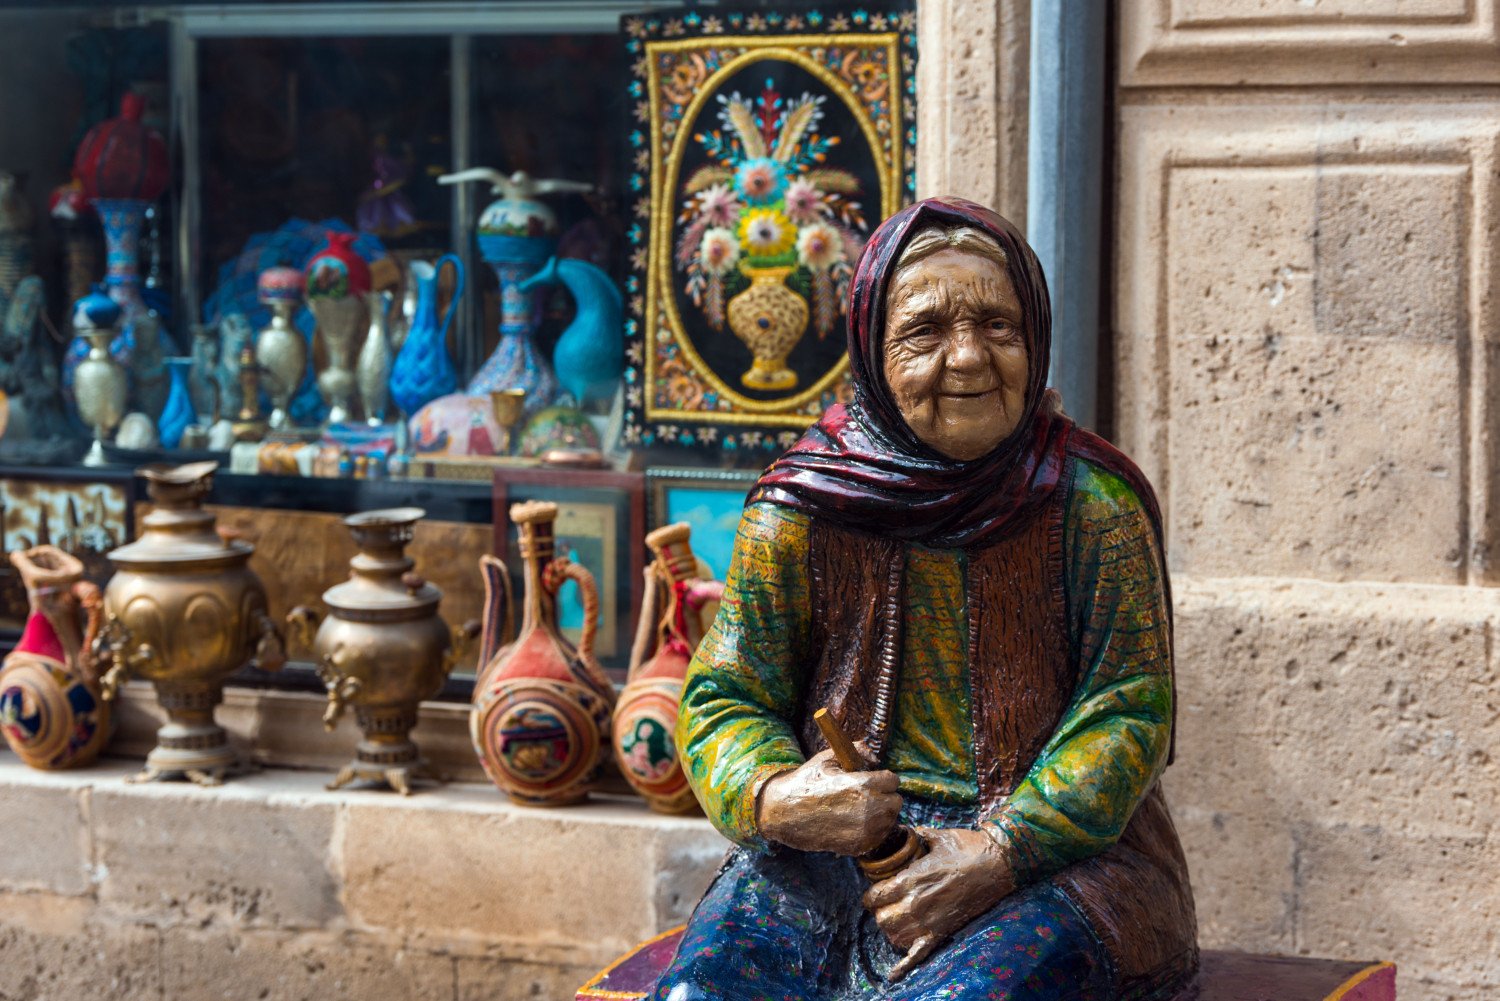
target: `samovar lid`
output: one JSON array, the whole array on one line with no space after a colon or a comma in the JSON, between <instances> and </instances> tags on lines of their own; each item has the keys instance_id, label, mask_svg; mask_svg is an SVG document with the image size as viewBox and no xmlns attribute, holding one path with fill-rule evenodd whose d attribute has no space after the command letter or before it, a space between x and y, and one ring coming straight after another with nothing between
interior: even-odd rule
<instances>
[{"instance_id":1,"label":"samovar lid","mask_svg":"<svg viewBox=\"0 0 1500 1001\"><path fill-rule=\"evenodd\" d=\"M406 618L418 610L436 610L442 592L414 571L415 563L403 552L412 539L415 525L427 512L419 508L407 507L358 513L343 519L360 551L350 560L351 574L349 579L326 590L323 601L336 612L359 618L382 617Z\"/></svg>"},{"instance_id":2,"label":"samovar lid","mask_svg":"<svg viewBox=\"0 0 1500 1001\"><path fill-rule=\"evenodd\" d=\"M153 510L141 519L142 533L138 539L109 553L110 560L120 567L168 564L179 566L196 564L243 563L253 554L255 548L233 531L217 529L213 513L201 509L202 500L209 493L218 463L210 460L179 465L157 464L138 469L136 474L145 479Z\"/></svg>"}]
</instances>

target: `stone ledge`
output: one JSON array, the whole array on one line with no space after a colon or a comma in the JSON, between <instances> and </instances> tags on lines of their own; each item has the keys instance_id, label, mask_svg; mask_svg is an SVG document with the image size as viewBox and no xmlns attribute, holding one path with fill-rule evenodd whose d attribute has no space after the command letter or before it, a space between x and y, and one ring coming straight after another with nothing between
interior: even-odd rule
<instances>
[{"instance_id":1,"label":"stone ledge","mask_svg":"<svg viewBox=\"0 0 1500 1001\"><path fill-rule=\"evenodd\" d=\"M327 703L324 697L306 692L229 686L215 717L246 758L262 765L326 771L330 779L352 756L360 734L351 713L346 713L332 732L325 731L321 719ZM422 702L413 738L425 757L441 771L462 782L487 783L473 750L468 731L468 702ZM123 687L116 734L109 747L112 755L143 758L155 744L155 731L165 720L150 682L132 681Z\"/></svg>"},{"instance_id":2,"label":"stone ledge","mask_svg":"<svg viewBox=\"0 0 1500 1001\"><path fill-rule=\"evenodd\" d=\"M727 843L703 819L656 816L637 800L607 798L563 811L518 808L488 785L458 783L404 797L372 790L325 790L325 773L270 769L206 789L183 783L127 784L139 762L114 757L79 772L39 773L0 752L0 800L8 804L8 851L0 862L0 953L20 958L14 983L32 984L31 998L329 998L394 999L569 998L582 980L629 944L681 921L716 869Z\"/></svg>"}]
</instances>

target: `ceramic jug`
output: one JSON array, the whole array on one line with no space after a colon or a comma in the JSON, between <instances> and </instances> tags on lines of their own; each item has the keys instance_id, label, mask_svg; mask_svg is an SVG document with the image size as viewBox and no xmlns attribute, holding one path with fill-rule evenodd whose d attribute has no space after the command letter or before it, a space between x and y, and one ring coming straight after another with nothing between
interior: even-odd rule
<instances>
[{"instance_id":1,"label":"ceramic jug","mask_svg":"<svg viewBox=\"0 0 1500 1001\"><path fill-rule=\"evenodd\" d=\"M594 400L608 401L619 386L624 367L623 297L615 282L601 269L585 261L568 258L552 257L539 271L521 283L521 290L526 292L560 282L567 288L576 305L575 317L559 338L553 356L553 365L561 384L572 395L575 406L585 408Z\"/></svg>"},{"instance_id":2,"label":"ceramic jug","mask_svg":"<svg viewBox=\"0 0 1500 1001\"><path fill-rule=\"evenodd\" d=\"M614 754L622 774L655 811L672 814L693 811L697 804L678 759L674 737L684 678L692 655L704 634L723 592L723 584L709 579L691 550L689 524L678 523L658 528L645 537L655 557L646 572L646 588L627 684L621 693L612 726Z\"/></svg>"},{"instance_id":3,"label":"ceramic jug","mask_svg":"<svg viewBox=\"0 0 1500 1001\"><path fill-rule=\"evenodd\" d=\"M447 337L464 290L465 274L462 263L455 255L446 254L435 263L416 261L410 265L410 275L417 288L417 303L411 324L395 360L390 379L390 396L404 415L413 416L428 402L456 391L458 387L457 374L447 348ZM455 270L454 291L447 310L439 321L438 308L439 275L444 264L451 264Z\"/></svg>"},{"instance_id":4,"label":"ceramic jug","mask_svg":"<svg viewBox=\"0 0 1500 1001\"><path fill-rule=\"evenodd\" d=\"M102 600L98 586L83 580L84 566L79 559L49 544L9 554L26 589L30 610L23 634L0 668L0 729L10 747L24 763L38 769L59 769L87 764L95 758L109 738L111 727L110 704L101 698L99 662L90 649L102 621Z\"/></svg>"},{"instance_id":5,"label":"ceramic jug","mask_svg":"<svg viewBox=\"0 0 1500 1001\"><path fill-rule=\"evenodd\" d=\"M480 760L490 779L520 805L558 806L585 800L609 752L609 728L614 699L612 686L591 652L599 618L597 587L588 570L566 558L556 558L553 527L559 508L551 502L528 502L512 506L509 517L519 527L524 586L521 627L515 640L501 647L510 610L505 565L489 555L480 561L486 580L487 604L474 707L470 719L471 737ZM577 647L567 640L558 627L556 594L566 580L576 581L583 598L585 621Z\"/></svg>"}]
</instances>

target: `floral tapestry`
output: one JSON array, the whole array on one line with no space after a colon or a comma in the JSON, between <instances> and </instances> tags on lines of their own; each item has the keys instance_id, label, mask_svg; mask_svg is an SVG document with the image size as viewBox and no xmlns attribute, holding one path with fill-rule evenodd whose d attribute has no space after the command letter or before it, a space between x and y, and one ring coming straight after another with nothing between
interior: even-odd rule
<instances>
[{"instance_id":1,"label":"floral tapestry","mask_svg":"<svg viewBox=\"0 0 1500 1001\"><path fill-rule=\"evenodd\" d=\"M845 309L855 263L874 227L910 200L915 188L915 10L909 3L746 13L712 9L671 16L629 16L622 22L631 64L630 203L626 394L626 443L732 450L785 449L831 404L848 398Z\"/></svg>"}]
</instances>

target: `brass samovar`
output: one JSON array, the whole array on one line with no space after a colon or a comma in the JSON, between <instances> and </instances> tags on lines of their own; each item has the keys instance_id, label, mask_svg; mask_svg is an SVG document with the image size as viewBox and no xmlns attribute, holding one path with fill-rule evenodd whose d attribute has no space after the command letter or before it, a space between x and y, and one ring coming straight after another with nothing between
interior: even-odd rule
<instances>
[{"instance_id":1,"label":"brass samovar","mask_svg":"<svg viewBox=\"0 0 1500 1001\"><path fill-rule=\"evenodd\" d=\"M442 592L414 571L414 562L405 553L417 521L426 513L416 507L359 513L344 519L360 551L350 560L350 579L327 590L321 597L332 613L325 619L314 609L301 605L290 612L287 620L318 659L318 672L329 694L323 724L331 731L348 704L353 706L362 736L353 759L328 786L333 790L357 779L387 784L405 796L416 778L443 780L422 759L409 733L417 724L419 702L435 695L480 628L476 621L450 631L438 614Z\"/></svg>"},{"instance_id":2,"label":"brass samovar","mask_svg":"<svg viewBox=\"0 0 1500 1001\"><path fill-rule=\"evenodd\" d=\"M249 663L266 670L278 670L286 660L283 639L270 617L263 583L248 565L255 548L231 534L216 531L214 514L200 509L218 463L207 461L172 467L149 467L139 470L155 508L143 518L141 538L108 554L116 570L104 593L106 621L94 646L112 662L103 682L103 697L112 700L120 683L132 676L151 681L169 721L158 730L158 740L136 782L180 774L202 785L217 785L238 762L224 730L213 721L226 678Z\"/></svg>"}]
</instances>

